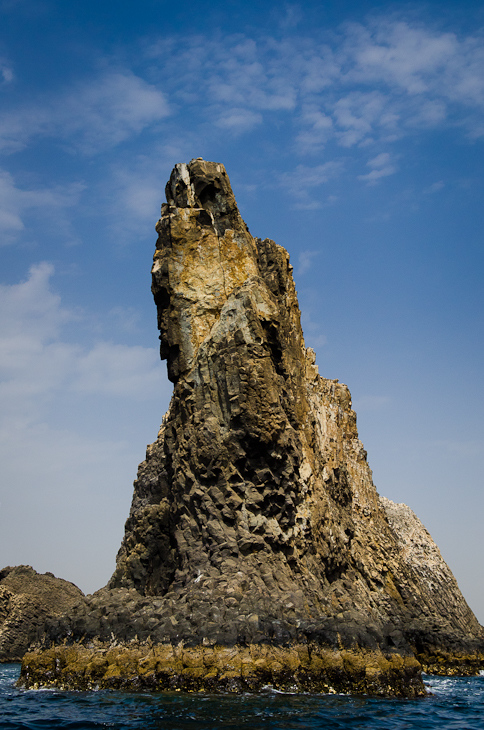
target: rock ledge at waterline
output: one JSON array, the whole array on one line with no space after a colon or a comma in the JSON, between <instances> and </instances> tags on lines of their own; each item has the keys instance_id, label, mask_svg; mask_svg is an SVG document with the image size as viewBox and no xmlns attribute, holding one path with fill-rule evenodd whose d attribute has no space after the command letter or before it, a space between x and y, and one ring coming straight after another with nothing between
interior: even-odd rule
<instances>
[{"instance_id":1,"label":"rock ledge at waterline","mask_svg":"<svg viewBox=\"0 0 484 730\"><path fill-rule=\"evenodd\" d=\"M424 693L420 668L441 673L476 673L484 660L484 634L429 534L408 507L378 497L357 428L348 387L319 375L313 350L305 347L288 252L269 239L254 239L241 217L223 165L198 159L176 166L167 185L152 272L162 356L175 391L159 433L140 468L115 572L107 587L82 600L66 616L48 621L38 651L25 656L20 680L25 686L100 687L241 691L270 685L283 689L366 692L412 696Z\"/></svg>"}]
</instances>

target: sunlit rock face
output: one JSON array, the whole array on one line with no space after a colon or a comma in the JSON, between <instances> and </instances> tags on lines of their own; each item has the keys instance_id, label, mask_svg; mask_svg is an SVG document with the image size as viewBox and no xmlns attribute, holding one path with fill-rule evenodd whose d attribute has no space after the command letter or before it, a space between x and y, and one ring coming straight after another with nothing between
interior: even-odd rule
<instances>
[{"instance_id":1,"label":"sunlit rock face","mask_svg":"<svg viewBox=\"0 0 484 730\"><path fill-rule=\"evenodd\" d=\"M62 657L55 648L25 660L22 675L25 686L118 687L254 690L268 684L285 689L374 692L410 696L424 692L419 670L476 673L483 664L483 633L429 534L408 507L378 497L357 428L348 387L319 375L314 352L305 347L289 254L272 240L253 238L241 217L223 165L198 159L176 166L167 185L153 267L153 294L157 306L161 357L166 360L175 391L156 440L149 448L135 483L133 500L113 577L107 587L80 602L63 617L46 623L44 647L68 641Z\"/></svg>"}]
</instances>

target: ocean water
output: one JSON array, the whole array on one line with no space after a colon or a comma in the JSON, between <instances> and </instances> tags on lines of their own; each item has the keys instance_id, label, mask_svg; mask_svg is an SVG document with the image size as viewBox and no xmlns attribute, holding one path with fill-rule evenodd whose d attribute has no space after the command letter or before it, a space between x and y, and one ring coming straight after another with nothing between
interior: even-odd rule
<instances>
[{"instance_id":1,"label":"ocean water","mask_svg":"<svg viewBox=\"0 0 484 730\"><path fill-rule=\"evenodd\" d=\"M188 694L177 692L166 694L131 694L113 691L71 692L50 690L24 691L14 687L20 668L18 664L0 665L0 730L7 730L47 730L61 728L72 730L90 730L96 728L110 728L116 730L218 730L225 727L234 730L338 730L342 729L401 730L420 728L427 730L484 730L484 676L469 678L454 678L424 677L431 696L414 700L401 700L333 695L296 695L276 693L268 689L265 694L231 696Z\"/></svg>"}]
</instances>

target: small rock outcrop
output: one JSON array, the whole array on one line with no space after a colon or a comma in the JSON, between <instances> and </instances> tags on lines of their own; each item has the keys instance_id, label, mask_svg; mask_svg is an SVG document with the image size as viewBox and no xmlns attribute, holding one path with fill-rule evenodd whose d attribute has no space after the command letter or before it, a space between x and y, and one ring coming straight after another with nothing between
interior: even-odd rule
<instances>
[{"instance_id":1,"label":"small rock outcrop","mask_svg":"<svg viewBox=\"0 0 484 730\"><path fill-rule=\"evenodd\" d=\"M39 574L30 566L21 565L14 567L6 567L0 570L0 662L16 662L20 661L32 643L36 641L47 620L54 619L67 612L84 597L82 591L70 582L57 578L51 573Z\"/></svg>"},{"instance_id":2,"label":"small rock outcrop","mask_svg":"<svg viewBox=\"0 0 484 730\"><path fill-rule=\"evenodd\" d=\"M289 254L272 240L253 238L239 213L224 166L198 159L176 166L167 185L152 272L161 348L174 389L171 405L139 471L132 504L114 574L108 586L47 627L46 641L98 641L101 651L133 641L154 643L165 658L151 665L150 682L157 686L254 688L270 682L276 686L323 690L327 688L413 695L422 692L420 667L444 667L446 671L475 672L483 658L484 634L430 536L409 509L378 497L357 427L347 386L319 375L313 351L305 346ZM140 656L130 680L109 661L96 683L139 681L148 660ZM33 657L26 662L23 676L39 682ZM232 652L229 671L215 655L217 647ZM90 686L83 673L76 686ZM67 682L51 671L51 682ZM63 659L69 677L69 660Z\"/></svg>"}]
</instances>

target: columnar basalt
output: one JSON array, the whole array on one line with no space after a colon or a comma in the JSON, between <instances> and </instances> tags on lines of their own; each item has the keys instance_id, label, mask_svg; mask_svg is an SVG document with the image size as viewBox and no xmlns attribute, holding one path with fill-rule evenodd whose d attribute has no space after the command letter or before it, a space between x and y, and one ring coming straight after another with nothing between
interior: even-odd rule
<instances>
[{"instance_id":1,"label":"columnar basalt","mask_svg":"<svg viewBox=\"0 0 484 730\"><path fill-rule=\"evenodd\" d=\"M296 669L291 673L290 647L309 646L314 657L331 655L339 667L342 651L358 654L355 666L372 677L373 684L358 684L355 668L353 690L417 694L423 690L417 660L444 652L447 666L475 672L483 655L484 635L432 540L410 509L378 497L357 428L348 387L319 375L313 351L305 347L288 252L269 239L254 239L240 216L224 166L198 159L176 166L167 185L152 272L162 356L175 387L171 405L140 469L115 572L107 587L78 605L71 615L48 625L45 639L126 643L133 640L188 647L238 647L239 659L247 647L268 647L280 652L281 677L296 677ZM336 683L335 673L321 671L317 687ZM374 656L380 657L392 671L383 671ZM347 667L344 688L352 689Z\"/></svg>"}]
</instances>

